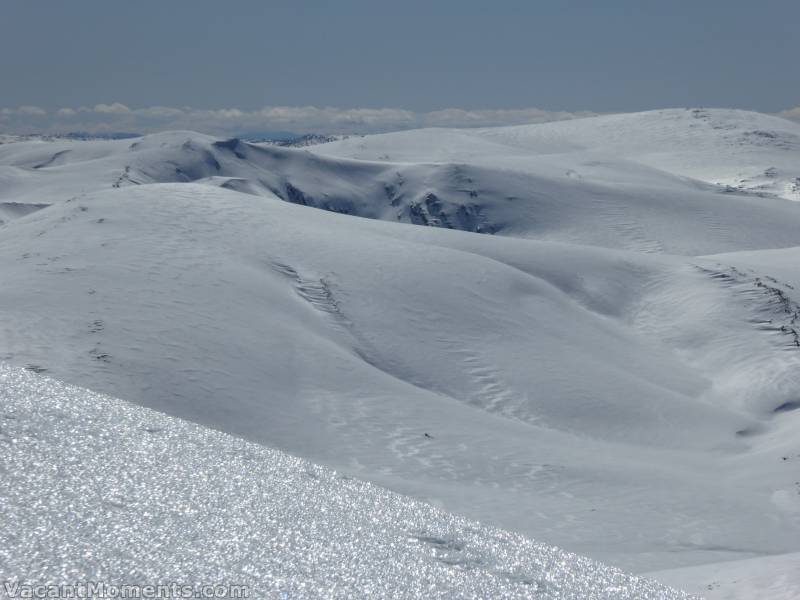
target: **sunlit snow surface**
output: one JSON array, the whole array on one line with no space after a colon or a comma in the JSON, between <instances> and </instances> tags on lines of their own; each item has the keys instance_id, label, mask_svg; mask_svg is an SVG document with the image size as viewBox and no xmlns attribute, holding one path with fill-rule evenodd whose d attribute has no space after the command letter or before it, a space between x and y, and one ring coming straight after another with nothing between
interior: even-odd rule
<instances>
[{"instance_id":1,"label":"sunlit snow surface","mask_svg":"<svg viewBox=\"0 0 800 600\"><path fill-rule=\"evenodd\" d=\"M280 452L130 404L0 364L0 475L0 579L20 582L59 583L98 581L117 585L166 583L247 585L250 598L488 598L673 599L690 596L511 533L485 527Z\"/></svg>"}]
</instances>

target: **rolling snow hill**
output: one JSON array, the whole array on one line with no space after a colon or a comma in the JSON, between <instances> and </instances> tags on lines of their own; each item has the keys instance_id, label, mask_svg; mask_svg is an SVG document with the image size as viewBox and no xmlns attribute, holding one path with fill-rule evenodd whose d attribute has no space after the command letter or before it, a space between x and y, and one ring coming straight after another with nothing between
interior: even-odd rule
<instances>
[{"instance_id":1,"label":"rolling snow hill","mask_svg":"<svg viewBox=\"0 0 800 600\"><path fill-rule=\"evenodd\" d=\"M300 150L248 144L185 132L160 133L135 140L20 142L0 146L0 198L8 212L0 229L0 359L292 453L474 518L639 572L800 551L800 492L797 483L800 381L797 252L800 242L800 205L763 188L757 193L713 185L737 170L773 165L787 179L800 154L791 141L799 126L762 115L732 111L663 111L494 130L424 130L344 140ZM786 144L756 142L750 131L779 131Z\"/></svg>"},{"instance_id":2,"label":"rolling snow hill","mask_svg":"<svg viewBox=\"0 0 800 600\"><path fill-rule=\"evenodd\" d=\"M245 586L249 598L534 598L544 600L668 600L689 599L689 595L511 533L488 528L266 447L16 369L0 366L2 468L0 570L4 580L0 597L25 596L26 584L70 585L76 582L101 581L108 586L175 584L200 590L200 585Z\"/></svg>"},{"instance_id":3,"label":"rolling snow hill","mask_svg":"<svg viewBox=\"0 0 800 600\"><path fill-rule=\"evenodd\" d=\"M435 129L394 133L349 139L317 147L318 151L327 155L373 160L422 161L461 161L498 166L526 172L549 167L573 178L606 179L623 184L632 175L625 172L623 161L628 161L631 169L648 167L683 178L689 178L720 186L723 191L742 190L800 200L800 168L797 158L800 147L800 124L777 117L741 110L703 109L671 109L570 120L534 125L484 129L450 130ZM655 178L645 172L645 178Z\"/></svg>"}]
</instances>

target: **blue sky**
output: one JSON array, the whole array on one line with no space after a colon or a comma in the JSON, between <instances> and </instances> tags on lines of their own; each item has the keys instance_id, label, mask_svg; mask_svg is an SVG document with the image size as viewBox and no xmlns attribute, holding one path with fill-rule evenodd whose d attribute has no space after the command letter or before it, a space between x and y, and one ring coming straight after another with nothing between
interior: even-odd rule
<instances>
[{"instance_id":1,"label":"blue sky","mask_svg":"<svg viewBox=\"0 0 800 600\"><path fill-rule=\"evenodd\" d=\"M486 1L458 0L389 2L350 0L328 2L169 0L47 2L38 0L4 0L0 22L0 108L5 108L5 122L46 127L76 117L68 112L83 109L84 123L139 124L145 117L125 122L121 109L236 110L246 115L267 107L311 107L337 109L401 109L414 116L404 120L401 113L387 113L386 128L430 122L428 115L449 107L469 111L488 109L511 110L508 122L523 119L531 107L561 115L580 111L609 112L685 106L721 106L776 112L800 106L800 79L796 75L800 44L800 3L796 0L728 0ZM97 106L117 106L99 118L88 110ZM264 127L278 126L264 116ZM257 118L241 125L259 125ZM381 119L372 112L373 126Z\"/></svg>"}]
</instances>

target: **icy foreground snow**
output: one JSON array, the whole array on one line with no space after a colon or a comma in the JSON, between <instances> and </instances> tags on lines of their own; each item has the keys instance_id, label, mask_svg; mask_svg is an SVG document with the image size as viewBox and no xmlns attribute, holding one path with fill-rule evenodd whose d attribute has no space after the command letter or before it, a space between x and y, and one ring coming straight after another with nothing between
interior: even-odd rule
<instances>
[{"instance_id":1,"label":"icy foreground snow","mask_svg":"<svg viewBox=\"0 0 800 600\"><path fill-rule=\"evenodd\" d=\"M0 364L0 469L3 485L0 489L0 579L11 582L63 584L99 580L111 585L168 583L246 585L251 598L476 598L597 599L688 599L686 594L511 533L488 528L283 453L127 403Z\"/></svg>"}]
</instances>

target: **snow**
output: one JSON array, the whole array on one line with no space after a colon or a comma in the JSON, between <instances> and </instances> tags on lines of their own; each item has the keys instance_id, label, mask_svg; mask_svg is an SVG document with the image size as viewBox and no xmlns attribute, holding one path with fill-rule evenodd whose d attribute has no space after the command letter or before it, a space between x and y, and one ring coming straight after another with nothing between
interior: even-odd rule
<instances>
[{"instance_id":1,"label":"snow","mask_svg":"<svg viewBox=\"0 0 800 600\"><path fill-rule=\"evenodd\" d=\"M701 594L707 600L751 600L755 598L774 600L794 600L800 596L800 553L767 556L750 559L731 561L652 573L648 574L670 584Z\"/></svg>"},{"instance_id":2,"label":"snow","mask_svg":"<svg viewBox=\"0 0 800 600\"><path fill-rule=\"evenodd\" d=\"M619 114L533 125L499 128L459 130L428 130L386 134L346 140L321 146L314 150L327 155L376 160L388 156L393 160L420 161L463 161L506 165L511 169L534 170L549 163L561 166L573 160L571 176L581 176L584 172L594 179L598 174L621 183L631 176L624 169L624 160L633 168L650 167L663 172L736 189L773 194L789 199L800 200L800 170L796 156L800 148L800 123L749 111L713 109L670 109L628 114Z\"/></svg>"},{"instance_id":3,"label":"snow","mask_svg":"<svg viewBox=\"0 0 800 600\"><path fill-rule=\"evenodd\" d=\"M245 586L250 598L452 598L627 599L678 600L689 595L511 533L486 527L272 449L24 371L0 366L2 470L0 548L0 574L5 582L2 595L16 584L69 584L100 580L109 586L176 584Z\"/></svg>"},{"instance_id":4,"label":"snow","mask_svg":"<svg viewBox=\"0 0 800 600\"><path fill-rule=\"evenodd\" d=\"M775 452L759 449L760 438L735 434L773 425L771 408L758 403L769 393L777 407L795 387L798 356L779 347L780 333L759 331L749 322L754 312L690 260L400 225L340 215L199 184L154 184L105 191L62 203L9 223L0 236L3 257L1 356L19 366L39 366L60 378L295 453L464 514L632 568L650 568L792 549L798 540L797 516L771 503L760 482L741 480L775 462L768 485L785 490L792 473ZM728 371L717 372L719 362L764 369L765 377L736 387L744 406L729 406ZM689 353L699 336L717 353L709 364Z\"/></svg>"},{"instance_id":5,"label":"snow","mask_svg":"<svg viewBox=\"0 0 800 600\"><path fill-rule=\"evenodd\" d=\"M640 573L800 551L800 490L797 486L800 350L793 344L799 295L800 204L776 187L731 191L739 176L776 166L775 182L797 176L796 124L751 112L681 109L491 130L425 130L356 138L300 149L254 145L179 131L115 141L21 141L0 146L0 200L10 212L0 230L0 360L284 451L459 514ZM747 135L753 131L775 132L778 137Z\"/></svg>"}]
</instances>

